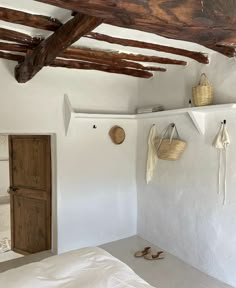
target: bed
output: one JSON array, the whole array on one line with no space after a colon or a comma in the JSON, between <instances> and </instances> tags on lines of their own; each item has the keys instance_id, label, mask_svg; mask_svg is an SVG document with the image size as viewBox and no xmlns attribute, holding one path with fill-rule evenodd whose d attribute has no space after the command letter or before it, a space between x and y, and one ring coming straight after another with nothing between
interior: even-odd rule
<instances>
[{"instance_id":1,"label":"bed","mask_svg":"<svg viewBox=\"0 0 236 288\"><path fill-rule=\"evenodd\" d=\"M85 248L66 253L56 256L51 257L39 262L33 263L14 269L5 272L0 274L0 287L15 288L87 288L154 288L134 273L134 271L125 264L102 249L97 247L93 247L91 248Z\"/></svg>"}]
</instances>

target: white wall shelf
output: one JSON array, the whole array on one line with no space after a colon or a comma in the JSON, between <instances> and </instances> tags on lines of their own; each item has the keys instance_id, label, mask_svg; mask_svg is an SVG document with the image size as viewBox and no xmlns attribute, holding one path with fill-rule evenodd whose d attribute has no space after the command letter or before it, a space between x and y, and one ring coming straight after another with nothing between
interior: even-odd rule
<instances>
[{"instance_id":1,"label":"white wall shelf","mask_svg":"<svg viewBox=\"0 0 236 288\"><path fill-rule=\"evenodd\" d=\"M213 112L229 111L236 108L236 103L224 104L206 106L198 107L193 107L177 109L163 111L150 113L140 114L105 114L85 113L77 112L72 108L71 104L67 95L65 95L64 104L64 108L65 116L64 114L65 126L65 130L66 136L69 129L70 123L73 118L88 119L126 119L133 120L150 119L154 119L160 117L180 115L188 114L190 118L195 126L198 132L203 135L205 134L205 119L207 114Z\"/></svg>"},{"instance_id":2,"label":"white wall shelf","mask_svg":"<svg viewBox=\"0 0 236 288\"><path fill-rule=\"evenodd\" d=\"M90 113L86 113L76 112L72 107L69 99L67 95L65 95L64 100L64 110L65 116L64 114L65 128L65 134L67 135L72 118L73 119L117 119L136 120L137 118L135 114L114 114Z\"/></svg>"},{"instance_id":3,"label":"white wall shelf","mask_svg":"<svg viewBox=\"0 0 236 288\"><path fill-rule=\"evenodd\" d=\"M213 105L198 107L193 107L177 109L163 111L151 113L141 114L137 114L137 119L153 119L157 117L172 116L184 114L190 115L189 116L196 128L199 133L203 135L205 134L205 119L207 114L209 113L216 112L229 111L233 109L236 109L236 103L232 103L228 104L225 104Z\"/></svg>"}]
</instances>

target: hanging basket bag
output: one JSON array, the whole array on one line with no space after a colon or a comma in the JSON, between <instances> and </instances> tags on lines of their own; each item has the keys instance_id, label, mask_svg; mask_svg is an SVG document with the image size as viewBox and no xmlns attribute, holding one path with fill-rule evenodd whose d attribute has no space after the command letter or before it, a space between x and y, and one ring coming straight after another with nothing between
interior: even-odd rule
<instances>
[{"instance_id":1,"label":"hanging basket bag","mask_svg":"<svg viewBox=\"0 0 236 288\"><path fill-rule=\"evenodd\" d=\"M187 143L184 141L180 139L175 123L171 123L167 128L163 134L161 138L156 144L157 155L159 159L166 160L178 160L184 151L186 147ZM174 138L174 137L175 132L178 138Z\"/></svg>"},{"instance_id":2,"label":"hanging basket bag","mask_svg":"<svg viewBox=\"0 0 236 288\"><path fill-rule=\"evenodd\" d=\"M192 94L193 102L194 106L202 106L211 105L213 102L213 88L208 79L205 73L204 72L201 76L199 84L192 89Z\"/></svg>"}]
</instances>

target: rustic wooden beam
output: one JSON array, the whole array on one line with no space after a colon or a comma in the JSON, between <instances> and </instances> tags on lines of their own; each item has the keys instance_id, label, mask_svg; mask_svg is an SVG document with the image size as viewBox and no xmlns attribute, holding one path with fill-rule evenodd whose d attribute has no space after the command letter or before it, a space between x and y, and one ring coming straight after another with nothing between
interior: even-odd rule
<instances>
[{"instance_id":1,"label":"rustic wooden beam","mask_svg":"<svg viewBox=\"0 0 236 288\"><path fill-rule=\"evenodd\" d=\"M60 21L54 18L49 17L41 15L31 14L26 12L15 10L8 8L0 7L0 20L17 24L33 27L40 29L54 31L59 28L62 24Z\"/></svg>"},{"instance_id":2,"label":"rustic wooden beam","mask_svg":"<svg viewBox=\"0 0 236 288\"><path fill-rule=\"evenodd\" d=\"M32 46L38 45L40 43L41 39L36 37L32 37L24 33L19 32L8 29L2 28L0 28L0 39L3 40L15 42Z\"/></svg>"},{"instance_id":3,"label":"rustic wooden beam","mask_svg":"<svg viewBox=\"0 0 236 288\"><path fill-rule=\"evenodd\" d=\"M105 56L103 57L96 55L96 53L92 54L92 53L85 54L87 53L81 53L80 57L78 54L74 54L67 50L64 51L64 52L59 55L59 57L69 59L77 60L81 60L95 63L100 64L113 66L128 68L126 67L137 69L149 71L153 71L166 72L165 68L150 66L143 66L142 64L135 62L125 60L122 58L118 59L114 59L111 54L113 53L105 51L103 52Z\"/></svg>"},{"instance_id":4,"label":"rustic wooden beam","mask_svg":"<svg viewBox=\"0 0 236 288\"><path fill-rule=\"evenodd\" d=\"M150 78L154 75L153 74L147 71L121 67L115 65L113 66L105 65L101 65L96 63L92 63L80 61L69 60L57 59L56 59L48 66L53 67L61 67L73 69L92 70L96 70L111 73L121 74L135 77L144 78ZM0 51L0 58L11 60L15 61L20 62L24 61L25 56Z\"/></svg>"},{"instance_id":5,"label":"rustic wooden beam","mask_svg":"<svg viewBox=\"0 0 236 288\"><path fill-rule=\"evenodd\" d=\"M80 60L82 56L87 56L93 57L98 59L99 57L105 60L105 59L109 58L114 61L120 59L124 59L143 62L150 62L166 64L184 65L188 64L185 61L172 59L161 57L144 55L138 54L139 55L128 53L110 52L106 51L77 48L72 47L67 49L67 53L63 56L66 58L71 58L75 59ZM32 47L39 44L42 40L38 38L32 37L26 34L17 32L7 29L0 28L0 39L4 40L11 41L23 44L28 45ZM73 57L68 56L69 53L73 53ZM138 68L137 66L133 68Z\"/></svg>"},{"instance_id":6,"label":"rustic wooden beam","mask_svg":"<svg viewBox=\"0 0 236 288\"><path fill-rule=\"evenodd\" d=\"M27 45L18 44L5 42L0 42L0 50L2 50L12 52L17 52L24 53L26 54L29 50L33 50L31 49L33 48Z\"/></svg>"},{"instance_id":7,"label":"rustic wooden beam","mask_svg":"<svg viewBox=\"0 0 236 288\"><path fill-rule=\"evenodd\" d=\"M1 51L0 52L0 58L4 59L11 60L15 61L20 62L24 61L25 57L25 56L14 54Z\"/></svg>"},{"instance_id":8,"label":"rustic wooden beam","mask_svg":"<svg viewBox=\"0 0 236 288\"><path fill-rule=\"evenodd\" d=\"M27 55L24 62L16 66L15 73L15 77L17 81L21 83L25 83L37 74L43 67L48 65L63 51L69 46L80 38L84 35L90 32L95 28L102 23L102 20L92 16L77 14L75 17L62 26L55 32L53 34L43 41Z\"/></svg>"},{"instance_id":9,"label":"rustic wooden beam","mask_svg":"<svg viewBox=\"0 0 236 288\"><path fill-rule=\"evenodd\" d=\"M208 64L209 62L208 57L203 53L188 50L184 49L176 48L168 46L140 41L136 40L127 39L114 37L98 33L92 32L91 32L87 35L85 35L86 38L107 42L113 44L117 44L119 45L132 47L146 49L152 50L160 52L164 52L178 55L190 58L195 60L199 62L199 63Z\"/></svg>"},{"instance_id":10,"label":"rustic wooden beam","mask_svg":"<svg viewBox=\"0 0 236 288\"><path fill-rule=\"evenodd\" d=\"M87 48L73 47L69 47L65 51L69 58L74 59L78 59L78 61L81 56L90 56L90 57L106 59L108 57L114 61L116 61L120 59L124 59L129 60L140 62L149 62L165 64L184 65L182 66L188 65L186 61L171 59L162 57L143 55L141 54L123 53L99 50L96 50Z\"/></svg>"},{"instance_id":11,"label":"rustic wooden beam","mask_svg":"<svg viewBox=\"0 0 236 288\"><path fill-rule=\"evenodd\" d=\"M80 56L77 60L85 61L99 64L117 67L122 68L131 68L148 71L153 71L166 72L165 68L149 66L143 66L142 64L121 59L115 60L115 61L111 58L109 58L109 53L108 56L105 58L86 56ZM32 48L26 45L22 45L13 43L0 42L0 50L2 50L10 52L14 52L27 53L27 52L32 50ZM70 54L69 52L68 54L66 50L59 55L59 57L68 59L73 60L70 58Z\"/></svg>"},{"instance_id":12,"label":"rustic wooden beam","mask_svg":"<svg viewBox=\"0 0 236 288\"><path fill-rule=\"evenodd\" d=\"M117 38L97 33L91 33L85 37L116 44L126 46L137 47L141 48L170 53L187 57L194 59L201 63L208 63L208 58L204 54L192 51L176 48L161 45L126 39ZM62 24L59 20L47 16L32 14L25 12L8 8L0 7L0 20L7 21L7 22L19 24L40 29L52 31L56 31ZM75 11L74 17L77 13Z\"/></svg>"},{"instance_id":13,"label":"rustic wooden beam","mask_svg":"<svg viewBox=\"0 0 236 288\"><path fill-rule=\"evenodd\" d=\"M183 1L177 0L163 0L159 1L155 0L138 1L128 0L96 0L37 0L37 1L57 6L63 8L104 18L106 23L122 27L130 28L152 33L174 39L189 41L197 43L220 52L228 56L235 56L235 47L230 44L236 45L236 1L214 0L203 1L199 0L187 0ZM226 47L220 47L216 45L219 43L224 43Z\"/></svg>"},{"instance_id":14,"label":"rustic wooden beam","mask_svg":"<svg viewBox=\"0 0 236 288\"><path fill-rule=\"evenodd\" d=\"M96 64L97 63L91 63L79 61L57 59L52 62L50 66L57 67L63 67L75 69L94 70L95 70L112 73L128 75L130 76L142 78L150 78L154 75L153 74L147 71L140 70L128 68L112 66Z\"/></svg>"}]
</instances>

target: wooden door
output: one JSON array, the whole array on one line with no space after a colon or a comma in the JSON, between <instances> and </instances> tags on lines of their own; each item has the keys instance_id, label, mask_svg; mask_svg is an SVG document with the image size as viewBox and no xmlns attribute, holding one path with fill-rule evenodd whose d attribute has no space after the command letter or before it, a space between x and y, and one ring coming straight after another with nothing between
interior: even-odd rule
<instances>
[{"instance_id":1,"label":"wooden door","mask_svg":"<svg viewBox=\"0 0 236 288\"><path fill-rule=\"evenodd\" d=\"M11 230L12 250L22 254L29 254L51 249L51 159L50 136L9 136L10 183L10 187L9 191L11 200Z\"/></svg>"}]
</instances>

